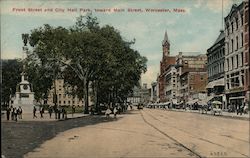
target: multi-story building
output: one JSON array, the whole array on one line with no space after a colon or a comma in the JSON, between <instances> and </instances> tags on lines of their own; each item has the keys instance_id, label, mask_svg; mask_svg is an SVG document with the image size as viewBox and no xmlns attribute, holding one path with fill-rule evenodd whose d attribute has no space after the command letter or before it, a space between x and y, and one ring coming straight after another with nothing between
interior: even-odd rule
<instances>
[{"instance_id":1,"label":"multi-story building","mask_svg":"<svg viewBox=\"0 0 250 158\"><path fill-rule=\"evenodd\" d=\"M170 65L166 68L165 79L165 91L166 101L169 102L177 102L176 98L177 90L177 76L176 65L174 64L175 65Z\"/></svg>"},{"instance_id":2,"label":"multi-story building","mask_svg":"<svg viewBox=\"0 0 250 158\"><path fill-rule=\"evenodd\" d=\"M177 95L176 93L178 103L183 102L185 102L184 103L193 98L194 95L197 95L197 93L206 93L207 75L206 69L207 59L206 55L201 54L196 56L187 56L182 54L182 52L178 52L180 53L176 56L176 62L177 82ZM191 53L186 53L189 54Z\"/></svg>"},{"instance_id":3,"label":"multi-story building","mask_svg":"<svg viewBox=\"0 0 250 158\"><path fill-rule=\"evenodd\" d=\"M225 96L224 92L225 88L224 75L224 71L225 51L225 36L224 31L220 31L220 33L214 44L207 50L207 57L208 61L207 65L208 81L207 88L208 96L210 96L211 100L215 100L219 101L223 103L223 108L225 107L224 102L225 104Z\"/></svg>"},{"instance_id":4,"label":"multi-story building","mask_svg":"<svg viewBox=\"0 0 250 158\"><path fill-rule=\"evenodd\" d=\"M150 92L151 90L147 88L147 84L145 83L143 83L143 87L142 85L140 92L141 98L141 102L146 104L147 103L150 101Z\"/></svg>"},{"instance_id":5,"label":"multi-story building","mask_svg":"<svg viewBox=\"0 0 250 158\"><path fill-rule=\"evenodd\" d=\"M248 31L249 25L248 20L249 22L248 9L248 2L244 1L239 5L234 4L231 9L230 13L224 18L225 22L225 77L226 85L225 89L226 95L226 106L231 105L235 107L236 105L239 106L243 105L245 103L249 102L249 38Z\"/></svg>"},{"instance_id":6,"label":"multi-story building","mask_svg":"<svg viewBox=\"0 0 250 158\"><path fill-rule=\"evenodd\" d=\"M151 96L150 101L154 103L155 102L157 102L157 82L152 82L151 85Z\"/></svg>"},{"instance_id":7,"label":"multi-story building","mask_svg":"<svg viewBox=\"0 0 250 158\"><path fill-rule=\"evenodd\" d=\"M165 32L164 39L162 43L163 54L162 59L160 63L160 73L157 79L159 90L159 101L161 102L165 102L166 100L166 90L165 88L166 84L165 77L166 73L166 69L167 69L169 65L171 65L175 64L175 58L174 56L170 56L170 43L168 37L167 32Z\"/></svg>"},{"instance_id":8,"label":"multi-story building","mask_svg":"<svg viewBox=\"0 0 250 158\"><path fill-rule=\"evenodd\" d=\"M202 95L201 94L205 95L206 93L206 87L205 89L207 82L207 72L193 71L188 71L180 75L180 83L181 87L179 88L180 94L180 100L186 103L191 100L196 99L202 99L198 97Z\"/></svg>"},{"instance_id":9,"label":"multi-story building","mask_svg":"<svg viewBox=\"0 0 250 158\"><path fill-rule=\"evenodd\" d=\"M64 79L58 79L54 82L55 84L55 86L53 85L48 96L48 99L47 104L53 106L54 104L55 98L53 102L53 99L55 94L57 95L56 99L57 101L57 105L60 106L74 106L72 105L78 106L82 106L84 105L84 101L76 96L74 96L70 94L71 90L72 87L68 85L64 84ZM56 88L56 94L55 92L54 86Z\"/></svg>"},{"instance_id":10,"label":"multi-story building","mask_svg":"<svg viewBox=\"0 0 250 158\"><path fill-rule=\"evenodd\" d=\"M244 40L244 56L245 54L244 62L245 60L244 64L246 69L245 70L245 80L244 91L246 92L245 95L245 103L248 104L248 108L250 105L250 61L249 44L249 1L245 1L244 4L244 14L243 12L244 20L244 34L243 32Z\"/></svg>"}]
</instances>

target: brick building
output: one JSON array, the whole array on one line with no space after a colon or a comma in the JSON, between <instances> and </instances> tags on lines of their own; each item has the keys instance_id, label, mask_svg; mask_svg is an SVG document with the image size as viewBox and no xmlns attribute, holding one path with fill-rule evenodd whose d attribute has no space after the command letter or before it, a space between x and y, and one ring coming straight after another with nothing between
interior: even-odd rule
<instances>
[{"instance_id":1,"label":"brick building","mask_svg":"<svg viewBox=\"0 0 250 158\"><path fill-rule=\"evenodd\" d=\"M185 104L188 100L194 99L194 96L198 96L198 93L206 93L207 78L207 74L206 69L207 59L206 55L202 55L192 56L183 55L181 51L176 57L176 61L177 79L177 88L178 90L176 96L179 104L181 102Z\"/></svg>"},{"instance_id":2,"label":"brick building","mask_svg":"<svg viewBox=\"0 0 250 158\"><path fill-rule=\"evenodd\" d=\"M160 73L157 80L159 89L159 101L161 102L165 102L166 100L166 88L165 90L166 84L165 78L166 72L166 70L169 65L171 65L175 64L175 58L174 56L170 56L170 43L168 38L167 31L166 31L164 36L164 40L162 42L162 51L163 49L162 59L160 63Z\"/></svg>"}]
</instances>

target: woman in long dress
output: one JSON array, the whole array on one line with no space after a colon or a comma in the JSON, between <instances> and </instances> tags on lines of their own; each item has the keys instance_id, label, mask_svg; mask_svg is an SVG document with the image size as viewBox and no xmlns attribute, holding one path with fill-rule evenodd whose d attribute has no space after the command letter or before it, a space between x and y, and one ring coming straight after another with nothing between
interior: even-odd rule
<instances>
[{"instance_id":1,"label":"woman in long dress","mask_svg":"<svg viewBox=\"0 0 250 158\"><path fill-rule=\"evenodd\" d=\"M109 116L111 113L112 112L109 107L108 107L105 113L106 117L109 118Z\"/></svg>"}]
</instances>

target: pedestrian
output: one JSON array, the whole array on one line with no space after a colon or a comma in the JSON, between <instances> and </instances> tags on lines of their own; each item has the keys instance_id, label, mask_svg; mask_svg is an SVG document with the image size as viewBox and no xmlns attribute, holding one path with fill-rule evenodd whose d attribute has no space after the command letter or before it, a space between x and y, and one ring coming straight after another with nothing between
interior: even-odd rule
<instances>
[{"instance_id":1,"label":"pedestrian","mask_svg":"<svg viewBox=\"0 0 250 158\"><path fill-rule=\"evenodd\" d=\"M240 112L240 106L238 105L236 105L236 110L237 116Z\"/></svg>"},{"instance_id":2,"label":"pedestrian","mask_svg":"<svg viewBox=\"0 0 250 158\"><path fill-rule=\"evenodd\" d=\"M21 106L19 106L18 111L18 115L19 119L22 119L22 110Z\"/></svg>"},{"instance_id":3,"label":"pedestrian","mask_svg":"<svg viewBox=\"0 0 250 158\"><path fill-rule=\"evenodd\" d=\"M244 112L244 114L247 114L248 108L248 106L246 102L243 110Z\"/></svg>"},{"instance_id":4,"label":"pedestrian","mask_svg":"<svg viewBox=\"0 0 250 158\"><path fill-rule=\"evenodd\" d=\"M17 119L18 111L16 107L14 109L14 120L17 121Z\"/></svg>"},{"instance_id":5,"label":"pedestrian","mask_svg":"<svg viewBox=\"0 0 250 158\"><path fill-rule=\"evenodd\" d=\"M115 106L113 111L114 115L114 117L115 119L118 111L116 107Z\"/></svg>"},{"instance_id":6,"label":"pedestrian","mask_svg":"<svg viewBox=\"0 0 250 158\"><path fill-rule=\"evenodd\" d=\"M65 111L64 113L65 110L63 106L62 111L62 119L64 119L65 115Z\"/></svg>"},{"instance_id":7,"label":"pedestrian","mask_svg":"<svg viewBox=\"0 0 250 158\"><path fill-rule=\"evenodd\" d=\"M108 118L109 118L110 113L112 112L109 107L108 107L105 113L107 119Z\"/></svg>"},{"instance_id":8,"label":"pedestrian","mask_svg":"<svg viewBox=\"0 0 250 158\"><path fill-rule=\"evenodd\" d=\"M54 106L55 118L55 119L59 118L57 116L58 112L57 108L58 107Z\"/></svg>"},{"instance_id":9,"label":"pedestrian","mask_svg":"<svg viewBox=\"0 0 250 158\"><path fill-rule=\"evenodd\" d=\"M36 107L34 105L33 112L33 119L36 118L37 118L36 113Z\"/></svg>"},{"instance_id":10,"label":"pedestrian","mask_svg":"<svg viewBox=\"0 0 250 158\"><path fill-rule=\"evenodd\" d=\"M11 111L10 107L8 106L6 110L7 118L8 121L10 119L10 115Z\"/></svg>"},{"instance_id":11,"label":"pedestrian","mask_svg":"<svg viewBox=\"0 0 250 158\"><path fill-rule=\"evenodd\" d=\"M58 119L60 119L61 112L61 108L60 107L57 109L58 115Z\"/></svg>"},{"instance_id":12,"label":"pedestrian","mask_svg":"<svg viewBox=\"0 0 250 158\"><path fill-rule=\"evenodd\" d=\"M242 104L240 107L240 115L242 115L244 109L244 105Z\"/></svg>"},{"instance_id":13,"label":"pedestrian","mask_svg":"<svg viewBox=\"0 0 250 158\"><path fill-rule=\"evenodd\" d=\"M44 109L42 105L40 108L40 118L43 118Z\"/></svg>"},{"instance_id":14,"label":"pedestrian","mask_svg":"<svg viewBox=\"0 0 250 158\"><path fill-rule=\"evenodd\" d=\"M53 110L51 106L49 108L49 114L50 118L51 118Z\"/></svg>"},{"instance_id":15,"label":"pedestrian","mask_svg":"<svg viewBox=\"0 0 250 158\"><path fill-rule=\"evenodd\" d=\"M72 108L72 118L75 112L75 105L73 105Z\"/></svg>"},{"instance_id":16,"label":"pedestrian","mask_svg":"<svg viewBox=\"0 0 250 158\"><path fill-rule=\"evenodd\" d=\"M11 115L11 120L14 120L14 114L15 108L12 108Z\"/></svg>"}]
</instances>

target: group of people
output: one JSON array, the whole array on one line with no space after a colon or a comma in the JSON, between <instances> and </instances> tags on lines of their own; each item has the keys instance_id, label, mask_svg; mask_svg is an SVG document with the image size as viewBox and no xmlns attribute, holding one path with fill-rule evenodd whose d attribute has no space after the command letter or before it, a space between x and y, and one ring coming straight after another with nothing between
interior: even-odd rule
<instances>
[{"instance_id":1,"label":"group of people","mask_svg":"<svg viewBox=\"0 0 250 158\"><path fill-rule=\"evenodd\" d=\"M236 112L237 116L239 113L240 115L245 114L249 113L248 112L248 105L246 104L239 105L229 104L228 108L228 112Z\"/></svg>"},{"instance_id":2,"label":"group of people","mask_svg":"<svg viewBox=\"0 0 250 158\"><path fill-rule=\"evenodd\" d=\"M7 121L8 119L9 121L11 116L11 120L15 121L17 121L17 119L22 119L22 115L23 111L20 105L18 108L11 106L9 107L7 107L6 111L7 117Z\"/></svg>"},{"instance_id":3,"label":"group of people","mask_svg":"<svg viewBox=\"0 0 250 158\"><path fill-rule=\"evenodd\" d=\"M58 108L50 106L48 109L49 116L51 119L53 111L55 114L55 119L61 119L61 113L62 115L62 119L67 119L67 112L64 107L56 107ZM44 111L44 107L42 105L39 110L40 112L40 118L43 118ZM33 112L33 118L37 118L36 113L37 110L35 106L34 105Z\"/></svg>"},{"instance_id":4,"label":"group of people","mask_svg":"<svg viewBox=\"0 0 250 158\"><path fill-rule=\"evenodd\" d=\"M114 116L115 119L118 112L118 110L116 106L115 108L114 106L113 111L109 108L111 107L108 107L105 113L107 119L108 118L109 118L111 113L113 112Z\"/></svg>"}]
</instances>

